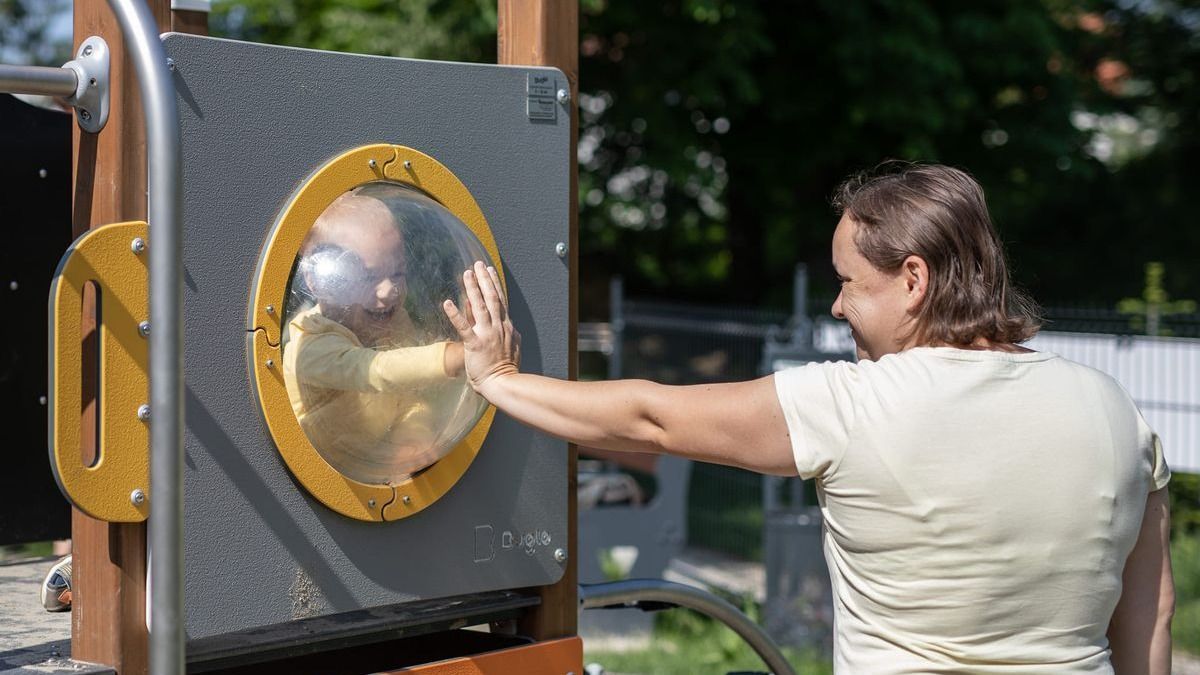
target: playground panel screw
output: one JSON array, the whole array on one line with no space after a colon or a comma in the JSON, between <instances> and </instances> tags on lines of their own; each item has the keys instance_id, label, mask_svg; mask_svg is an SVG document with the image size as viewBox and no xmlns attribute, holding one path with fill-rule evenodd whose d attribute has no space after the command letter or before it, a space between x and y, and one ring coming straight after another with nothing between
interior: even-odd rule
<instances>
[{"instance_id":1,"label":"playground panel screw","mask_svg":"<svg viewBox=\"0 0 1200 675\"><path fill-rule=\"evenodd\" d=\"M86 45L83 50L83 56L89 56L93 53L94 49L92 45Z\"/></svg>"},{"instance_id":2,"label":"playground panel screw","mask_svg":"<svg viewBox=\"0 0 1200 675\"><path fill-rule=\"evenodd\" d=\"M269 315L273 315L275 311L274 305L270 305L270 304L265 307L265 312Z\"/></svg>"},{"instance_id":3,"label":"playground panel screw","mask_svg":"<svg viewBox=\"0 0 1200 675\"><path fill-rule=\"evenodd\" d=\"M266 367L269 368L273 368L275 364L273 359L267 359L265 362Z\"/></svg>"},{"instance_id":4,"label":"playground panel screw","mask_svg":"<svg viewBox=\"0 0 1200 675\"><path fill-rule=\"evenodd\" d=\"M146 496L143 490L139 488L137 488L132 491L130 496L131 502L135 505L139 505L143 504L146 500Z\"/></svg>"},{"instance_id":5,"label":"playground panel screw","mask_svg":"<svg viewBox=\"0 0 1200 675\"><path fill-rule=\"evenodd\" d=\"M570 100L570 91L567 89L559 89L556 93L556 97L557 101L561 104L567 104Z\"/></svg>"},{"instance_id":6,"label":"playground panel screw","mask_svg":"<svg viewBox=\"0 0 1200 675\"><path fill-rule=\"evenodd\" d=\"M555 251L556 255L560 258L564 258L567 256L568 250L567 244L563 242L558 242L555 247Z\"/></svg>"},{"instance_id":7,"label":"playground panel screw","mask_svg":"<svg viewBox=\"0 0 1200 675\"><path fill-rule=\"evenodd\" d=\"M47 405L47 397L45 396L40 396L39 399L39 404L43 406Z\"/></svg>"},{"instance_id":8,"label":"playground panel screw","mask_svg":"<svg viewBox=\"0 0 1200 675\"><path fill-rule=\"evenodd\" d=\"M151 413L149 404L143 404L138 407L137 411L137 415L138 419L144 422L149 421Z\"/></svg>"},{"instance_id":9,"label":"playground panel screw","mask_svg":"<svg viewBox=\"0 0 1200 675\"><path fill-rule=\"evenodd\" d=\"M139 334L143 337L148 337L150 333L150 325L148 321L143 321L138 324L138 328Z\"/></svg>"},{"instance_id":10,"label":"playground panel screw","mask_svg":"<svg viewBox=\"0 0 1200 675\"><path fill-rule=\"evenodd\" d=\"M38 173L39 177L44 179L48 176L48 172L46 169L42 168L43 169L39 169Z\"/></svg>"},{"instance_id":11,"label":"playground panel screw","mask_svg":"<svg viewBox=\"0 0 1200 675\"><path fill-rule=\"evenodd\" d=\"M368 505L370 508L374 508L376 504L376 500L374 499L369 499L368 501Z\"/></svg>"},{"instance_id":12,"label":"playground panel screw","mask_svg":"<svg viewBox=\"0 0 1200 675\"><path fill-rule=\"evenodd\" d=\"M18 282L14 280L10 282L9 286L10 290L14 291L18 290L19 286Z\"/></svg>"},{"instance_id":13,"label":"playground panel screw","mask_svg":"<svg viewBox=\"0 0 1200 675\"><path fill-rule=\"evenodd\" d=\"M131 249L134 254L139 254L145 251L146 247L146 243L144 239L139 237L133 239L131 243Z\"/></svg>"},{"instance_id":14,"label":"playground panel screw","mask_svg":"<svg viewBox=\"0 0 1200 675\"><path fill-rule=\"evenodd\" d=\"M557 548L554 552L554 558L556 562L561 563L565 563L567 559L567 553L565 549L561 548Z\"/></svg>"},{"instance_id":15,"label":"playground panel screw","mask_svg":"<svg viewBox=\"0 0 1200 675\"><path fill-rule=\"evenodd\" d=\"M412 169L412 165L411 161L405 160L403 163L404 168L407 170L411 171Z\"/></svg>"},{"instance_id":16,"label":"playground panel screw","mask_svg":"<svg viewBox=\"0 0 1200 675\"><path fill-rule=\"evenodd\" d=\"M411 497L405 494L402 498L402 502L406 505L410 505L411 503Z\"/></svg>"},{"instance_id":17,"label":"playground panel screw","mask_svg":"<svg viewBox=\"0 0 1200 675\"><path fill-rule=\"evenodd\" d=\"M368 163L369 168L373 169L373 170L377 168L377 161L374 159L370 159L369 158Z\"/></svg>"},{"instance_id":18,"label":"playground panel screw","mask_svg":"<svg viewBox=\"0 0 1200 675\"><path fill-rule=\"evenodd\" d=\"M89 121L92 116L88 110L80 108L79 111L79 116L85 121Z\"/></svg>"},{"instance_id":19,"label":"playground panel screw","mask_svg":"<svg viewBox=\"0 0 1200 675\"><path fill-rule=\"evenodd\" d=\"M176 68L176 64L172 58L168 58L166 63L169 70L173 72Z\"/></svg>"}]
</instances>

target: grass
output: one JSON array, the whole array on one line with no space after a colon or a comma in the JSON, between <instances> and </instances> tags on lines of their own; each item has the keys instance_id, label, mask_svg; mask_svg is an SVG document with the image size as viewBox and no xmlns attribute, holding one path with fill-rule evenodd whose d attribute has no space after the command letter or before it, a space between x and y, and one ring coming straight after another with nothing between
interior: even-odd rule
<instances>
[{"instance_id":1,"label":"grass","mask_svg":"<svg viewBox=\"0 0 1200 675\"><path fill-rule=\"evenodd\" d=\"M0 562L15 560L23 560L27 559L48 557L52 555L53 546L53 542L47 541L22 544L0 546Z\"/></svg>"},{"instance_id":2,"label":"grass","mask_svg":"<svg viewBox=\"0 0 1200 675\"><path fill-rule=\"evenodd\" d=\"M652 646L645 649L622 651L601 651L588 649L585 641L585 663L599 663L609 675L689 675L722 674L739 671L766 672L766 666L747 644L731 630L716 621L690 611L675 609L656 614ZM803 651L784 648L784 654L797 672L820 675L832 674L832 666L828 657L812 651ZM759 621L757 607L752 603L743 603L743 607L754 620Z\"/></svg>"},{"instance_id":3,"label":"grass","mask_svg":"<svg viewBox=\"0 0 1200 675\"><path fill-rule=\"evenodd\" d=\"M1172 626L1173 644L1176 649L1200 655L1200 532L1186 535L1177 533L1172 544L1172 560L1176 590L1176 613Z\"/></svg>"},{"instance_id":4,"label":"grass","mask_svg":"<svg viewBox=\"0 0 1200 675\"><path fill-rule=\"evenodd\" d=\"M1173 644L1176 649L1200 656L1200 475L1179 472L1173 475L1170 485L1172 538L1171 552L1176 594L1176 613L1172 626Z\"/></svg>"}]
</instances>

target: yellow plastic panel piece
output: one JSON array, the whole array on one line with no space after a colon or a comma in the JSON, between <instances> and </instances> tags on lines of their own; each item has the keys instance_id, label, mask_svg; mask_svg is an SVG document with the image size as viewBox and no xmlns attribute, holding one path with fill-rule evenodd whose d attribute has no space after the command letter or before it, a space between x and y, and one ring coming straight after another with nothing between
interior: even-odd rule
<instances>
[{"instance_id":1,"label":"yellow plastic panel piece","mask_svg":"<svg viewBox=\"0 0 1200 675\"><path fill-rule=\"evenodd\" d=\"M495 407L489 406L471 432L448 454L425 471L395 486L396 496L384 510L384 519L391 521L408 517L426 508L449 491L465 472L477 455L495 416Z\"/></svg>"},{"instance_id":2,"label":"yellow plastic panel piece","mask_svg":"<svg viewBox=\"0 0 1200 675\"><path fill-rule=\"evenodd\" d=\"M374 181L390 181L419 189L440 203L463 222L479 240L493 260L506 291L506 281L497 245L482 211L464 184L447 168L428 155L404 146L383 144L360 146L344 153L320 168L300 187L273 230L256 273L257 281L248 318L247 330L264 329L269 343L280 345L282 328L281 324L289 277L297 255L313 223L337 197L351 189Z\"/></svg>"},{"instance_id":3,"label":"yellow plastic panel piece","mask_svg":"<svg viewBox=\"0 0 1200 675\"><path fill-rule=\"evenodd\" d=\"M147 423L139 418L139 407L148 403L148 341L138 325L148 319L148 273L145 246L135 246L134 241L147 242L146 222L124 222L96 228L78 238L60 262L50 290L51 335L50 432L52 469L62 491L75 506L94 518L112 522L138 522L146 520L149 507L149 436ZM81 448L82 364L83 360L81 326L84 286L91 281L98 290L99 366L99 413L98 460L91 466L83 465Z\"/></svg>"},{"instance_id":4,"label":"yellow plastic panel piece","mask_svg":"<svg viewBox=\"0 0 1200 675\"><path fill-rule=\"evenodd\" d=\"M382 180L414 187L434 199L461 220L481 242L495 264L505 293L506 281L498 248L484 215L465 185L446 167L428 155L404 146L376 143L352 149L330 160L301 185L271 232L258 267L248 315L249 345L252 378L268 428L283 458L293 475L314 497L339 514L365 521L397 520L419 512L447 493L466 471L478 453L494 419L494 408L489 407L474 427L450 453L425 470L398 485L361 483L341 474L321 456L303 430L291 406L282 375L281 335L291 272L304 241L317 217L339 196L355 187Z\"/></svg>"},{"instance_id":5,"label":"yellow plastic panel piece","mask_svg":"<svg viewBox=\"0 0 1200 675\"><path fill-rule=\"evenodd\" d=\"M293 474L306 489L331 509L346 516L366 521L383 521L383 508L393 499L393 487L386 485L372 485L355 481L338 472L324 460L312 445L292 410L282 374L282 353L280 347L269 342L264 330L256 330L251 335L254 379L270 433Z\"/></svg>"}]
</instances>

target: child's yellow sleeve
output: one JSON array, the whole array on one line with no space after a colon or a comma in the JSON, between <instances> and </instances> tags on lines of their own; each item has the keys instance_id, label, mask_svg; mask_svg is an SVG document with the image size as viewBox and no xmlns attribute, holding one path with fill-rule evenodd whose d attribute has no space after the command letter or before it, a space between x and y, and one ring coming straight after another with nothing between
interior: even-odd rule
<instances>
[{"instance_id":1,"label":"child's yellow sleeve","mask_svg":"<svg viewBox=\"0 0 1200 675\"><path fill-rule=\"evenodd\" d=\"M405 390L417 385L425 384L446 379L444 360L447 343L442 342L424 346L391 349L376 352L369 369L369 379L371 387L377 391L390 392Z\"/></svg>"},{"instance_id":2,"label":"child's yellow sleeve","mask_svg":"<svg viewBox=\"0 0 1200 675\"><path fill-rule=\"evenodd\" d=\"M296 373L298 382L302 385L363 392L398 392L446 378L444 367L446 342L424 346L379 350L362 347L334 333L305 337L297 347Z\"/></svg>"}]
</instances>

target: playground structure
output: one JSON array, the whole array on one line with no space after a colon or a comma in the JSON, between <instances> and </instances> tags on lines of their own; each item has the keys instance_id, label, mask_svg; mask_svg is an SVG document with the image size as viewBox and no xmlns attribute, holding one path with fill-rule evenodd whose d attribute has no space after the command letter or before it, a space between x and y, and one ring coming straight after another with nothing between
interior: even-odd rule
<instances>
[{"instance_id":1,"label":"playground structure","mask_svg":"<svg viewBox=\"0 0 1200 675\"><path fill-rule=\"evenodd\" d=\"M76 109L74 225L81 235L65 256L52 286L51 451L56 480L74 506L75 581L72 656L122 673L227 672L266 667L303 668L299 659L334 659L342 672L447 672L546 673L583 672L576 620L580 607L685 604L715 614L752 642L776 672L791 672L767 639L732 608L696 592L648 582L576 589L575 454L566 444L533 433L483 407L431 460L384 480L352 475L328 456L294 412L285 375L290 294L304 271L298 262L314 222L342 193L383 183L412 193L399 201L432 201L470 242L500 270L529 368L558 377L576 376L576 125L577 11L573 2L500 2L500 66L393 59L258 45L203 37L204 13L173 8L166 2L76 0L77 58L62 69L3 69L0 89L64 96ZM490 634L459 629L490 624Z\"/></svg>"}]
</instances>

